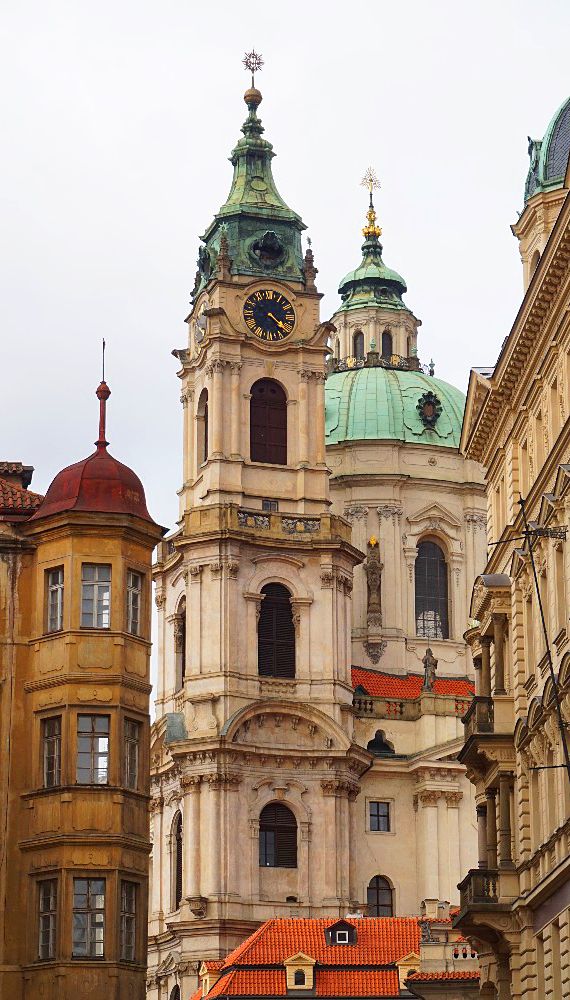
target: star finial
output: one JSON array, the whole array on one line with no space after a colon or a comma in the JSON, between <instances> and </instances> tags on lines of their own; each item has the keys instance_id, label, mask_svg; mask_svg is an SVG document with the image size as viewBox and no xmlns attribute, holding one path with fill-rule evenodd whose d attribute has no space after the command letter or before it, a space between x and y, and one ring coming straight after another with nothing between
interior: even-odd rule
<instances>
[{"instance_id":1,"label":"star finial","mask_svg":"<svg viewBox=\"0 0 570 1000\"><path fill-rule=\"evenodd\" d=\"M251 85L253 89L255 85L254 80L255 72L261 71L264 64L264 61L261 54L256 53L253 48L250 53L246 53L242 61L245 69L250 71L252 75L252 80Z\"/></svg>"},{"instance_id":2,"label":"star finial","mask_svg":"<svg viewBox=\"0 0 570 1000\"><path fill-rule=\"evenodd\" d=\"M373 190L380 188L380 183L373 168L369 166L366 171L362 179L361 185L369 189L369 208L367 214L367 226L364 227L363 234L367 239L380 237L382 231L376 224L376 214L373 202Z\"/></svg>"}]
</instances>

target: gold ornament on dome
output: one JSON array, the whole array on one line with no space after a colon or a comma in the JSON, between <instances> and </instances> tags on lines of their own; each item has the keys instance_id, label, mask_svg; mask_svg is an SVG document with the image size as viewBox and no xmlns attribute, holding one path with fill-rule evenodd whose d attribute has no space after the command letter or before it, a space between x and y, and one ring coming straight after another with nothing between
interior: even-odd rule
<instances>
[{"instance_id":1,"label":"gold ornament on dome","mask_svg":"<svg viewBox=\"0 0 570 1000\"><path fill-rule=\"evenodd\" d=\"M361 184L369 190L370 199L369 208L367 214L367 224L362 231L363 235L366 239L375 237L378 238L383 234L381 228L375 224L377 217L374 207L372 194L373 190L380 188L380 183L372 167L368 167L362 179Z\"/></svg>"}]
</instances>

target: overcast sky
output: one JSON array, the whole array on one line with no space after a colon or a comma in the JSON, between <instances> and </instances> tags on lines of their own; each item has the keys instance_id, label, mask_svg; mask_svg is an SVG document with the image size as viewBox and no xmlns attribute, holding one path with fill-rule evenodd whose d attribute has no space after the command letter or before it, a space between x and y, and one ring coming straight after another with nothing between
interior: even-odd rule
<instances>
[{"instance_id":1,"label":"overcast sky","mask_svg":"<svg viewBox=\"0 0 570 1000\"><path fill-rule=\"evenodd\" d=\"M181 410L173 347L182 346L199 239L228 193L232 174L228 159L246 113L241 95L249 82L240 60L254 46L266 60L257 82L265 97L259 112L275 149L274 172L280 194L304 219L313 242L324 319L335 311L338 280L359 261L367 193L358 185L366 167L373 164L383 185L376 199L386 263L406 277L408 304L422 320L419 349L423 362L435 358L436 374L465 389L470 365L492 364L515 316L522 293L522 268L510 225L520 212L528 162L527 137L541 138L556 107L569 95L568 46L570 15L566 0L368 2L215 2L127 0L21 0L3 5L0 41L1 154L0 159L2 391L2 458L36 466L32 487L43 493L57 470L89 454L96 436L101 336L107 339L107 376L112 392L107 430L112 452L141 475L152 515L164 525L174 525L181 474Z\"/></svg>"}]
</instances>

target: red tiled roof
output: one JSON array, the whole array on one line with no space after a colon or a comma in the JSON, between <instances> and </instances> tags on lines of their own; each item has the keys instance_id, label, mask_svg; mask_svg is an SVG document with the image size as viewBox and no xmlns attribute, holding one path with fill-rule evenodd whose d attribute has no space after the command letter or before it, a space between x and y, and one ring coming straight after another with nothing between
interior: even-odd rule
<instances>
[{"instance_id":1,"label":"red tiled roof","mask_svg":"<svg viewBox=\"0 0 570 1000\"><path fill-rule=\"evenodd\" d=\"M43 499L41 495L30 491L4 479L0 478L0 514L22 514L31 513L38 508Z\"/></svg>"},{"instance_id":2,"label":"red tiled roof","mask_svg":"<svg viewBox=\"0 0 570 1000\"><path fill-rule=\"evenodd\" d=\"M452 971L416 972L411 973L407 978L410 981L416 982L423 981L467 980L477 980L481 977L479 970L461 971Z\"/></svg>"},{"instance_id":3,"label":"red tiled roof","mask_svg":"<svg viewBox=\"0 0 570 1000\"><path fill-rule=\"evenodd\" d=\"M420 697L423 682L423 674L410 674L398 676L378 671L357 667L352 667L352 682L353 688L362 687L370 697L380 697L404 699L415 699ZM470 699L475 692L474 685L467 677L452 678L448 677L436 677L434 684L434 693L438 695L447 695Z\"/></svg>"},{"instance_id":4,"label":"red tiled roof","mask_svg":"<svg viewBox=\"0 0 570 1000\"><path fill-rule=\"evenodd\" d=\"M315 973L315 996L328 996L399 997L399 979L397 970L354 970L318 968ZM250 996L255 997L287 995L286 973L284 969L237 969L223 975L207 995L208 1000L214 1000L219 996ZM191 1000L201 1000L201 990L198 990Z\"/></svg>"},{"instance_id":5,"label":"red tiled roof","mask_svg":"<svg viewBox=\"0 0 570 1000\"><path fill-rule=\"evenodd\" d=\"M417 918L410 917L404 918L393 917L389 918L363 918L343 921L357 928L357 945L328 945L325 936L325 929L338 923L338 918L273 918L264 924L226 958L225 967L242 964L253 965L278 964L300 951L310 956L323 965L357 966L391 964L413 951L419 952L420 934Z\"/></svg>"},{"instance_id":6,"label":"red tiled roof","mask_svg":"<svg viewBox=\"0 0 570 1000\"><path fill-rule=\"evenodd\" d=\"M225 959L219 960L205 960L204 965L208 971L218 971L224 967L225 963Z\"/></svg>"}]
</instances>

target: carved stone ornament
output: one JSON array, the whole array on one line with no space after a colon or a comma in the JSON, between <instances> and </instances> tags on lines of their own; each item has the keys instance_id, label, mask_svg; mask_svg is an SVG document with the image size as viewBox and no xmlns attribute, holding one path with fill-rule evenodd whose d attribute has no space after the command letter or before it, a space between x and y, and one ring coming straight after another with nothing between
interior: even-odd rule
<instances>
[{"instance_id":1,"label":"carved stone ornament","mask_svg":"<svg viewBox=\"0 0 570 1000\"><path fill-rule=\"evenodd\" d=\"M367 557L364 563L364 568L367 580L367 619L369 626L371 617L381 628L382 620L381 597L381 581L383 566L380 558L379 543L375 536L371 536L367 545Z\"/></svg>"},{"instance_id":2,"label":"carved stone ornament","mask_svg":"<svg viewBox=\"0 0 570 1000\"><path fill-rule=\"evenodd\" d=\"M300 518L290 518L284 517L282 520L282 529L287 534L313 533L320 531L320 519Z\"/></svg>"},{"instance_id":3,"label":"carved stone ornament","mask_svg":"<svg viewBox=\"0 0 570 1000\"><path fill-rule=\"evenodd\" d=\"M373 664L377 664L385 651L387 645L386 641L375 642L371 641L365 641L364 646L367 655Z\"/></svg>"},{"instance_id":4,"label":"carved stone ornament","mask_svg":"<svg viewBox=\"0 0 570 1000\"><path fill-rule=\"evenodd\" d=\"M237 515L238 521L238 525L241 527L254 528L269 529L270 525L270 517L265 514L259 514L247 512L248 511L239 510Z\"/></svg>"},{"instance_id":5,"label":"carved stone ornament","mask_svg":"<svg viewBox=\"0 0 570 1000\"><path fill-rule=\"evenodd\" d=\"M345 508L344 515L349 521L365 519L368 514L368 507L361 505L350 505Z\"/></svg>"},{"instance_id":6,"label":"carved stone ornament","mask_svg":"<svg viewBox=\"0 0 570 1000\"><path fill-rule=\"evenodd\" d=\"M403 508L399 504L393 503L387 503L377 506L377 513L380 518L385 518L387 519L392 518L394 521L396 518L400 519L403 513Z\"/></svg>"},{"instance_id":7,"label":"carved stone ornament","mask_svg":"<svg viewBox=\"0 0 570 1000\"><path fill-rule=\"evenodd\" d=\"M425 428L434 428L442 412L442 404L438 397L430 390L419 397L416 407L417 411Z\"/></svg>"}]
</instances>

